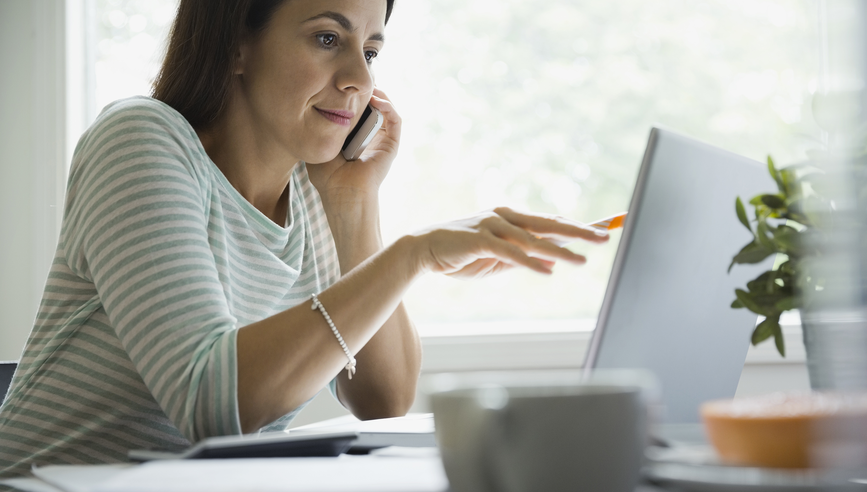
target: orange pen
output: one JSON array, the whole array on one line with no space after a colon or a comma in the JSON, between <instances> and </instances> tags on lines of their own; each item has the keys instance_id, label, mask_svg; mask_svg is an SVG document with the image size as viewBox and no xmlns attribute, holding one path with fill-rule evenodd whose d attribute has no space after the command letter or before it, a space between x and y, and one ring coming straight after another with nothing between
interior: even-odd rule
<instances>
[{"instance_id":1,"label":"orange pen","mask_svg":"<svg viewBox=\"0 0 867 492\"><path fill-rule=\"evenodd\" d=\"M627 213L624 212L586 225L603 230L609 231L624 227L623 226ZM552 242L556 245L561 247L574 241L574 239L568 240L553 240Z\"/></svg>"},{"instance_id":2,"label":"orange pen","mask_svg":"<svg viewBox=\"0 0 867 492\"><path fill-rule=\"evenodd\" d=\"M624 223L627 213L626 212L616 215L594 222L588 225L605 230L614 230L623 227Z\"/></svg>"}]
</instances>

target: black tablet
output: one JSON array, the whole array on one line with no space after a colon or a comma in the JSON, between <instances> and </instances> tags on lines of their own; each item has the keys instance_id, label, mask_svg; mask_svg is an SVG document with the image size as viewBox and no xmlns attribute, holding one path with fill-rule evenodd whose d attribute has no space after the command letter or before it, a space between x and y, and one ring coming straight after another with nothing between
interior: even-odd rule
<instances>
[{"instance_id":1,"label":"black tablet","mask_svg":"<svg viewBox=\"0 0 867 492\"><path fill-rule=\"evenodd\" d=\"M156 450L132 450L128 452L128 458L135 462L170 459L213 459L246 458L305 457L334 457L346 452L359 436L358 432L321 432L313 434L290 434L282 431L257 435L241 436L223 436L204 439L190 448L178 451Z\"/></svg>"}]
</instances>

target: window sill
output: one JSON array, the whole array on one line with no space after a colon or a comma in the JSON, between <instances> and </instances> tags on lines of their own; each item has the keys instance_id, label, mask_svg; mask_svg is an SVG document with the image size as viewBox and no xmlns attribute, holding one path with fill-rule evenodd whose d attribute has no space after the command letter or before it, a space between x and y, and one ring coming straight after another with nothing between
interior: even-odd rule
<instances>
[{"instance_id":1,"label":"window sill","mask_svg":"<svg viewBox=\"0 0 867 492\"><path fill-rule=\"evenodd\" d=\"M541 321L537 320L431 325L420 325L424 355L422 371L427 373L486 370L579 368L583 363L595 324L595 319ZM805 355L799 319L795 316L782 318L787 355L784 359L778 354L772 341L767 341L757 346L750 346L744 365L768 365L805 364Z\"/></svg>"}]
</instances>

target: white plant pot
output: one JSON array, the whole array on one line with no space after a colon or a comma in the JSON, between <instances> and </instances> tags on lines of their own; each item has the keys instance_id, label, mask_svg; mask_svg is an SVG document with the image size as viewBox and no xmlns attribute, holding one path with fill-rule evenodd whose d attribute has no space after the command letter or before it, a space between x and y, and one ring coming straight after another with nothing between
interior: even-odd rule
<instances>
[{"instance_id":1,"label":"white plant pot","mask_svg":"<svg viewBox=\"0 0 867 492\"><path fill-rule=\"evenodd\" d=\"M802 328L811 388L815 390L867 390L867 316L860 312L826 312L813 313L802 312Z\"/></svg>"}]
</instances>

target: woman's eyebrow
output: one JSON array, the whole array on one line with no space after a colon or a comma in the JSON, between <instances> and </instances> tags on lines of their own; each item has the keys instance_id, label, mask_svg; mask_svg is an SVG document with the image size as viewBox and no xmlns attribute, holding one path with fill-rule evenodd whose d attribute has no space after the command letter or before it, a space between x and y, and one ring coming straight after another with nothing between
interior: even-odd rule
<instances>
[{"instance_id":1,"label":"woman's eyebrow","mask_svg":"<svg viewBox=\"0 0 867 492\"><path fill-rule=\"evenodd\" d=\"M327 18L335 21L345 30L349 32L353 32L357 29L345 15L332 11L326 11L310 18L304 21L303 23L309 22L323 18ZM381 33L376 33L367 38L372 41L379 41L384 42L384 35Z\"/></svg>"},{"instance_id":2,"label":"woman's eyebrow","mask_svg":"<svg viewBox=\"0 0 867 492\"><path fill-rule=\"evenodd\" d=\"M348 18L341 14L337 12L330 11L326 11L310 18L304 21L304 23L310 22L318 19L325 18L331 19L337 22L341 27L347 31L352 32L356 30L356 29Z\"/></svg>"}]
</instances>

